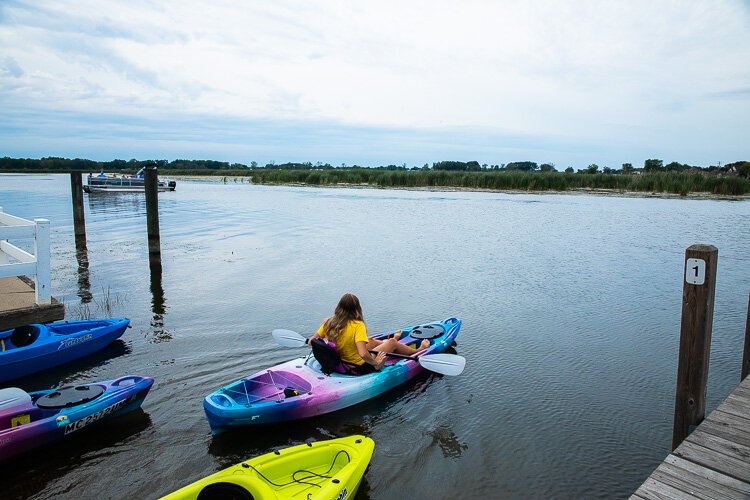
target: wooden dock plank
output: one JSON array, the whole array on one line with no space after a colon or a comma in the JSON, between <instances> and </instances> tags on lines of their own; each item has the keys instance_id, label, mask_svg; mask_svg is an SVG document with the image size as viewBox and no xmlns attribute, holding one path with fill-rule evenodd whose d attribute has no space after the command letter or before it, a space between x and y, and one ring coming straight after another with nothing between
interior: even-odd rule
<instances>
[{"instance_id":1,"label":"wooden dock plank","mask_svg":"<svg viewBox=\"0 0 750 500\"><path fill-rule=\"evenodd\" d=\"M680 462L665 460L657 469L652 476L655 480L668 484L693 496L701 498L723 498L735 500L746 500L750 494L750 485L741 481L681 459L675 456Z\"/></svg>"},{"instance_id":2,"label":"wooden dock plank","mask_svg":"<svg viewBox=\"0 0 750 500\"><path fill-rule=\"evenodd\" d=\"M673 455L669 455L665 460L665 463L684 470L690 473L704 478L712 482L725 486L730 489L741 493L746 498L750 497L750 483L744 482L711 469L702 466Z\"/></svg>"},{"instance_id":3,"label":"wooden dock plank","mask_svg":"<svg viewBox=\"0 0 750 500\"><path fill-rule=\"evenodd\" d=\"M700 432L690 436L685 441L695 443L746 463L750 467L750 447L744 445L731 440L704 432Z\"/></svg>"},{"instance_id":4,"label":"wooden dock plank","mask_svg":"<svg viewBox=\"0 0 750 500\"><path fill-rule=\"evenodd\" d=\"M750 377L748 377L680 444L633 494L630 498L641 499L694 498L739 500L750 499Z\"/></svg>"},{"instance_id":5,"label":"wooden dock plank","mask_svg":"<svg viewBox=\"0 0 750 500\"><path fill-rule=\"evenodd\" d=\"M708 468L721 471L727 475L746 482L750 482L750 466L747 462L732 456L729 456L721 452L686 440L673 452L677 456L689 460Z\"/></svg>"},{"instance_id":6,"label":"wooden dock plank","mask_svg":"<svg viewBox=\"0 0 750 500\"><path fill-rule=\"evenodd\" d=\"M746 397L750 397L750 385L744 383L740 385L733 391L733 394L739 395L743 395Z\"/></svg>"},{"instance_id":7,"label":"wooden dock plank","mask_svg":"<svg viewBox=\"0 0 750 500\"><path fill-rule=\"evenodd\" d=\"M711 415L711 418L704 421L701 425L701 431L737 442L746 446L750 446L750 419L745 418L716 409Z\"/></svg>"},{"instance_id":8,"label":"wooden dock plank","mask_svg":"<svg viewBox=\"0 0 750 500\"><path fill-rule=\"evenodd\" d=\"M689 498L683 490L674 487L660 482L651 477L650 476L630 498L642 498L648 500L682 500L686 498Z\"/></svg>"},{"instance_id":9,"label":"wooden dock plank","mask_svg":"<svg viewBox=\"0 0 750 500\"><path fill-rule=\"evenodd\" d=\"M750 402L745 401L744 403L740 400L730 396L722 403L718 409L726 413L729 413L736 416L746 418L750 415Z\"/></svg>"},{"instance_id":10,"label":"wooden dock plank","mask_svg":"<svg viewBox=\"0 0 750 500\"><path fill-rule=\"evenodd\" d=\"M701 499L715 499L720 498L730 500L746 500L745 496L738 492L736 492L698 476L694 476L686 472L679 469L673 469L668 465L663 464L650 476L653 480L670 486L682 492L684 496Z\"/></svg>"}]
</instances>

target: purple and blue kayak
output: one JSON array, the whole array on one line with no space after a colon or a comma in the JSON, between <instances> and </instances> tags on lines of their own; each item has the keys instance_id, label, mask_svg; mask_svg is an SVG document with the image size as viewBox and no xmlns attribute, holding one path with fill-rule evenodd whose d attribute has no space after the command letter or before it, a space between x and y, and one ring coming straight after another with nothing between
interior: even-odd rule
<instances>
[{"instance_id":1,"label":"purple and blue kayak","mask_svg":"<svg viewBox=\"0 0 750 500\"><path fill-rule=\"evenodd\" d=\"M139 408L154 382L153 378L130 375L114 380L29 393L17 388L0 389L0 461L4 461L24 452L65 438L102 419L121 415Z\"/></svg>"},{"instance_id":2,"label":"purple and blue kayak","mask_svg":"<svg viewBox=\"0 0 750 500\"><path fill-rule=\"evenodd\" d=\"M63 321L46 324L32 324L0 332L0 383L66 363L101 350L123 334L129 325L129 320L124 318L70 321Z\"/></svg>"},{"instance_id":3,"label":"purple and blue kayak","mask_svg":"<svg viewBox=\"0 0 750 500\"><path fill-rule=\"evenodd\" d=\"M208 395L204 400L204 409L213 433L218 434L234 427L274 423L307 418L346 408L379 395L413 378L425 369L414 359L389 358L382 370L367 375L355 376L336 373L326 376L313 356L309 355L266 369L230 384ZM454 343L461 326L461 321L454 317L445 320L402 329L400 341L408 345L419 345L423 339L429 339L431 345L416 357L441 353ZM373 337L380 339L388 337L392 331Z\"/></svg>"}]
</instances>

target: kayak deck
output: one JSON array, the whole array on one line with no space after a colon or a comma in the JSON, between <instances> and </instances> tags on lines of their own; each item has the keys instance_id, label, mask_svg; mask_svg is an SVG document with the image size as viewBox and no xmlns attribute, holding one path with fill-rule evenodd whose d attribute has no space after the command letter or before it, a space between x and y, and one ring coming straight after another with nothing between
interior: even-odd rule
<instances>
[{"instance_id":1,"label":"kayak deck","mask_svg":"<svg viewBox=\"0 0 750 500\"><path fill-rule=\"evenodd\" d=\"M236 499L253 498L257 500L282 499L286 498L307 500L353 498L373 454L374 444L372 439L359 435L341 438L307 443L269 453L246 461L223 470L188 485L166 496L162 500L194 499L210 494L223 494Z\"/></svg>"}]
</instances>

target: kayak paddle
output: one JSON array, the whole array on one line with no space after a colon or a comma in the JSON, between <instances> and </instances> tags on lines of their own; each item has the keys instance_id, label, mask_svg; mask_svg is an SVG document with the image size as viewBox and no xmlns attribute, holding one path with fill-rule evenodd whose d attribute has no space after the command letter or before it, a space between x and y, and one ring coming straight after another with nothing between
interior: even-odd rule
<instances>
[{"instance_id":1,"label":"kayak paddle","mask_svg":"<svg viewBox=\"0 0 750 500\"><path fill-rule=\"evenodd\" d=\"M458 355L442 353L436 354L428 354L420 356L412 356L387 352L385 356L417 361L421 366L427 369L444 375L455 376L461 374L465 367L466 361L464 357ZM309 339L304 337L295 331L283 329L274 329L272 335L277 343L286 347L301 347L307 344ZM375 355L378 351L369 351Z\"/></svg>"}]
</instances>

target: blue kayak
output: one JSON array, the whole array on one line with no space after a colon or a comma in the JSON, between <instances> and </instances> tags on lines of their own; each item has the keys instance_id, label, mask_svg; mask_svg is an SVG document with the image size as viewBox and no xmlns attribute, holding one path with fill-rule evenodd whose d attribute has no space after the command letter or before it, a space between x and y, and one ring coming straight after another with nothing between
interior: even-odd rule
<instances>
[{"instance_id":1,"label":"blue kayak","mask_svg":"<svg viewBox=\"0 0 750 500\"><path fill-rule=\"evenodd\" d=\"M0 332L0 382L14 379L69 362L100 350L122 335L131 322L124 318L107 319L63 321L46 324L32 324Z\"/></svg>"}]
</instances>

